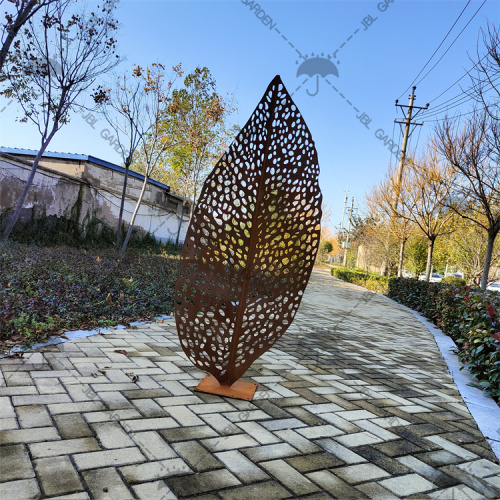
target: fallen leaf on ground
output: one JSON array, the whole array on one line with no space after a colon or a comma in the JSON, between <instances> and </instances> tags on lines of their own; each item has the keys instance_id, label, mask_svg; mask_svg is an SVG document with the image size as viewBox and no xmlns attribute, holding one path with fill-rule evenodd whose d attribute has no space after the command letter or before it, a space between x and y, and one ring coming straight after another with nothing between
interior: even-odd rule
<instances>
[{"instance_id":1,"label":"fallen leaf on ground","mask_svg":"<svg viewBox=\"0 0 500 500\"><path fill-rule=\"evenodd\" d=\"M106 375L106 370L99 369L98 372L104 375L105 373Z\"/></svg>"},{"instance_id":2,"label":"fallen leaf on ground","mask_svg":"<svg viewBox=\"0 0 500 500\"><path fill-rule=\"evenodd\" d=\"M119 353L125 355L127 355L127 351L122 349L117 349L113 352Z\"/></svg>"},{"instance_id":3,"label":"fallen leaf on ground","mask_svg":"<svg viewBox=\"0 0 500 500\"><path fill-rule=\"evenodd\" d=\"M91 373L92 377L97 378L98 377L97 373Z\"/></svg>"}]
</instances>

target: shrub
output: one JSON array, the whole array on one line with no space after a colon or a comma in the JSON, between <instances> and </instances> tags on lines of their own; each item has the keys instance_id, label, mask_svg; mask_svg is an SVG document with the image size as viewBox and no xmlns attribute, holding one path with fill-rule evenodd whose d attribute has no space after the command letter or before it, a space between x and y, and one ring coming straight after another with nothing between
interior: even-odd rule
<instances>
[{"instance_id":1,"label":"shrub","mask_svg":"<svg viewBox=\"0 0 500 500\"><path fill-rule=\"evenodd\" d=\"M332 243L328 241L323 241L320 248L320 253L328 253L332 252L333 248L333 247Z\"/></svg>"},{"instance_id":2,"label":"shrub","mask_svg":"<svg viewBox=\"0 0 500 500\"><path fill-rule=\"evenodd\" d=\"M332 276L347 282L355 284L377 292L386 294L388 287L388 278L384 276L357 268L336 267L331 269Z\"/></svg>"},{"instance_id":3,"label":"shrub","mask_svg":"<svg viewBox=\"0 0 500 500\"><path fill-rule=\"evenodd\" d=\"M447 283L429 283L410 279L394 278L389 281L389 297L407 306L420 312L431 320L445 333L452 337L458 347L458 356L461 362L467 365L471 374L477 377L482 388L488 391L498 402L500 398L500 314L500 296L487 292Z\"/></svg>"},{"instance_id":4,"label":"shrub","mask_svg":"<svg viewBox=\"0 0 500 500\"><path fill-rule=\"evenodd\" d=\"M442 279L440 283L456 285L461 286L466 286L466 281L462 278L456 277L458 276L447 276Z\"/></svg>"}]
</instances>

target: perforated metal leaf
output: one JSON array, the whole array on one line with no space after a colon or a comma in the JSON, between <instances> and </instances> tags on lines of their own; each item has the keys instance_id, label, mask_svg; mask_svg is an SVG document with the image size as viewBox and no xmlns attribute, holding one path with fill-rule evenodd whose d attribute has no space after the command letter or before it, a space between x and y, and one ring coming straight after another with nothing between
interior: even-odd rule
<instances>
[{"instance_id":1,"label":"perforated metal leaf","mask_svg":"<svg viewBox=\"0 0 500 500\"><path fill-rule=\"evenodd\" d=\"M306 124L278 75L271 83L249 120L206 180L192 217L183 248L176 287L175 312L178 333L184 352L197 367L210 373L223 385L230 385L244 374L253 361L266 351L285 333L298 308L313 266L319 242L322 197L318 183L319 170L315 146Z\"/></svg>"}]
</instances>

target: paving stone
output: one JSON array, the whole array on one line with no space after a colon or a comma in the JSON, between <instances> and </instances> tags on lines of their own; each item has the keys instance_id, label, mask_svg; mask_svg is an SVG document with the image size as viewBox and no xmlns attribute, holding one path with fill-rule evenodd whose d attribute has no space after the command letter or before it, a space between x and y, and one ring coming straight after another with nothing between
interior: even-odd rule
<instances>
[{"instance_id":1,"label":"paving stone","mask_svg":"<svg viewBox=\"0 0 500 500\"><path fill-rule=\"evenodd\" d=\"M25 446L21 444L6 446L0 448L0 482L10 481L35 477L35 474Z\"/></svg>"},{"instance_id":2,"label":"paving stone","mask_svg":"<svg viewBox=\"0 0 500 500\"><path fill-rule=\"evenodd\" d=\"M83 491L83 487L77 474L68 456L57 456L59 457L42 458L34 461L36 472L40 481L43 492L48 496L67 494L79 491Z\"/></svg>"},{"instance_id":3,"label":"paving stone","mask_svg":"<svg viewBox=\"0 0 500 500\"><path fill-rule=\"evenodd\" d=\"M364 462L366 462L366 459L331 439L323 439L316 441L316 443L339 459L348 464L354 464Z\"/></svg>"},{"instance_id":4,"label":"paving stone","mask_svg":"<svg viewBox=\"0 0 500 500\"><path fill-rule=\"evenodd\" d=\"M12 396L12 403L14 406L31 405L46 405L58 403L67 403L71 402L70 397L65 393L63 394L52 394L36 395L32 395ZM5 415L4 411L7 411L7 408L1 412ZM2 400L5 398L0 398Z\"/></svg>"},{"instance_id":5,"label":"paving stone","mask_svg":"<svg viewBox=\"0 0 500 500\"><path fill-rule=\"evenodd\" d=\"M243 455L243 454L236 450L215 453L215 456L241 481L245 483L249 483L268 479L269 477L266 473Z\"/></svg>"},{"instance_id":6,"label":"paving stone","mask_svg":"<svg viewBox=\"0 0 500 500\"><path fill-rule=\"evenodd\" d=\"M291 498L291 493L274 481L267 481L262 483L246 486L241 486L233 489L220 492L220 496L225 500L262 500L267 498L275 500L279 500Z\"/></svg>"},{"instance_id":7,"label":"paving stone","mask_svg":"<svg viewBox=\"0 0 500 500\"><path fill-rule=\"evenodd\" d=\"M101 411L97 411L89 413L84 413L83 416L88 423L105 422L112 420L123 421L121 420L135 419L139 419L143 417L137 410L133 409L125 409L123 410Z\"/></svg>"},{"instance_id":8,"label":"paving stone","mask_svg":"<svg viewBox=\"0 0 500 500\"><path fill-rule=\"evenodd\" d=\"M28 443L54 440L59 439L59 435L54 427L44 427L40 428L35 428L14 430L4 431L0 431L0 445L22 443Z\"/></svg>"},{"instance_id":9,"label":"paving stone","mask_svg":"<svg viewBox=\"0 0 500 500\"><path fill-rule=\"evenodd\" d=\"M303 455L297 457L287 458L286 462L299 471L303 473L308 472L335 467L345 464L343 461L333 456L329 453L323 452L324 453L319 453Z\"/></svg>"},{"instance_id":10,"label":"paving stone","mask_svg":"<svg viewBox=\"0 0 500 500\"><path fill-rule=\"evenodd\" d=\"M332 472L348 483L351 484L356 484L362 482L373 480L378 480L382 478L386 478L390 476L390 474L375 465L370 463L371 464L362 464L336 468Z\"/></svg>"},{"instance_id":11,"label":"paving stone","mask_svg":"<svg viewBox=\"0 0 500 500\"><path fill-rule=\"evenodd\" d=\"M58 431L62 439L68 439L93 436L93 433L84 418L79 414L65 414L61 415L52 416Z\"/></svg>"},{"instance_id":12,"label":"paving stone","mask_svg":"<svg viewBox=\"0 0 500 500\"><path fill-rule=\"evenodd\" d=\"M311 472L305 476L336 498L343 499L353 499L357 500L367 498L369 498L358 490L352 487L330 472L325 470L323 471Z\"/></svg>"},{"instance_id":13,"label":"paving stone","mask_svg":"<svg viewBox=\"0 0 500 500\"><path fill-rule=\"evenodd\" d=\"M52 425L52 421L44 405L31 405L29 406L21 406L17 408L17 412L19 420L20 426L24 428L41 427L47 427Z\"/></svg>"},{"instance_id":14,"label":"paving stone","mask_svg":"<svg viewBox=\"0 0 500 500\"><path fill-rule=\"evenodd\" d=\"M437 486L441 488L457 485L458 481L446 474L426 464L415 457L409 456L396 458L396 460L410 469L424 477L435 484Z\"/></svg>"},{"instance_id":15,"label":"paving stone","mask_svg":"<svg viewBox=\"0 0 500 500\"><path fill-rule=\"evenodd\" d=\"M86 484L90 490L93 499L98 500L112 500L116 499L125 500L133 500L133 497L115 469L113 468L102 468L83 472L82 475Z\"/></svg>"},{"instance_id":16,"label":"paving stone","mask_svg":"<svg viewBox=\"0 0 500 500\"><path fill-rule=\"evenodd\" d=\"M468 487L464 485L458 485L446 489L442 489L435 492L431 492L427 494L428 498L439 500L446 500L450 499L455 500L480 500L484 499L484 496Z\"/></svg>"},{"instance_id":17,"label":"paving stone","mask_svg":"<svg viewBox=\"0 0 500 500\"><path fill-rule=\"evenodd\" d=\"M9 481L0 483L0 498L11 500L27 500L38 499L42 496L36 479L25 479L23 480Z\"/></svg>"},{"instance_id":18,"label":"paving stone","mask_svg":"<svg viewBox=\"0 0 500 500\"><path fill-rule=\"evenodd\" d=\"M425 451L421 448L408 441L404 440L397 440L373 445L373 449L374 448L389 456L394 457L404 455L409 455Z\"/></svg>"},{"instance_id":19,"label":"paving stone","mask_svg":"<svg viewBox=\"0 0 500 500\"><path fill-rule=\"evenodd\" d=\"M150 460L159 460L178 457L173 449L167 444L160 434L154 431L145 431L147 432L131 433L130 436L139 447L143 454Z\"/></svg>"},{"instance_id":20,"label":"paving stone","mask_svg":"<svg viewBox=\"0 0 500 500\"><path fill-rule=\"evenodd\" d=\"M215 458L204 448L196 441L185 441L173 444L173 448L178 455L185 460L192 469L197 472L202 472L214 469L221 468L222 464Z\"/></svg>"},{"instance_id":21,"label":"paving stone","mask_svg":"<svg viewBox=\"0 0 500 500\"><path fill-rule=\"evenodd\" d=\"M489 476L496 475L500 476L500 466L491 462L487 460L482 459L458 465L457 467L472 475L482 478Z\"/></svg>"},{"instance_id":22,"label":"paving stone","mask_svg":"<svg viewBox=\"0 0 500 500\"><path fill-rule=\"evenodd\" d=\"M141 415L147 418L157 418L168 417L167 412L158 404L154 400L150 399L134 399L132 402L135 407L137 408Z\"/></svg>"},{"instance_id":23,"label":"paving stone","mask_svg":"<svg viewBox=\"0 0 500 500\"><path fill-rule=\"evenodd\" d=\"M471 460L477 458L475 454L470 452L464 448L456 445L445 439L440 436L427 436L425 439L454 454L466 460Z\"/></svg>"},{"instance_id":24,"label":"paving stone","mask_svg":"<svg viewBox=\"0 0 500 500\"><path fill-rule=\"evenodd\" d=\"M482 479L474 476L454 465L440 467L440 471L459 480L463 484L468 486L476 491L481 492L485 498L495 499L500 498L500 489L493 486Z\"/></svg>"},{"instance_id":25,"label":"paving stone","mask_svg":"<svg viewBox=\"0 0 500 500\"><path fill-rule=\"evenodd\" d=\"M305 438L292 429L277 431L276 434L280 439L289 443L293 447L298 450L302 453L314 453L319 452L323 449L311 441Z\"/></svg>"},{"instance_id":26,"label":"paving stone","mask_svg":"<svg viewBox=\"0 0 500 500\"><path fill-rule=\"evenodd\" d=\"M211 451L213 452L245 448L258 445L257 441L256 441L249 436L242 434L240 435L235 435L212 438L206 439L201 441L202 444Z\"/></svg>"},{"instance_id":27,"label":"paving stone","mask_svg":"<svg viewBox=\"0 0 500 500\"><path fill-rule=\"evenodd\" d=\"M281 482L284 486L290 490L296 495L300 496L319 491L319 488L307 478L301 474L288 464L282 460L275 460L267 462L263 462L259 465L262 467L269 473Z\"/></svg>"},{"instance_id":28,"label":"paving stone","mask_svg":"<svg viewBox=\"0 0 500 500\"><path fill-rule=\"evenodd\" d=\"M265 460L282 458L294 456L299 454L300 452L285 442L280 444L274 444L263 446L256 447L247 449L242 451L248 458L254 462L259 462Z\"/></svg>"},{"instance_id":29,"label":"paving stone","mask_svg":"<svg viewBox=\"0 0 500 500\"><path fill-rule=\"evenodd\" d=\"M93 469L101 467L114 467L127 464L144 462L146 460L137 447L132 447L130 448L126 448L85 453L74 455L73 459L78 469L83 470Z\"/></svg>"},{"instance_id":30,"label":"paving stone","mask_svg":"<svg viewBox=\"0 0 500 500\"><path fill-rule=\"evenodd\" d=\"M380 481L379 484L393 493L399 496L408 496L414 494L420 494L437 488L433 484L417 474L408 474Z\"/></svg>"},{"instance_id":31,"label":"paving stone","mask_svg":"<svg viewBox=\"0 0 500 500\"><path fill-rule=\"evenodd\" d=\"M53 415L68 413L73 413L96 412L101 411L107 409L101 401L88 401L86 402L72 403L50 404L48 406L49 412Z\"/></svg>"},{"instance_id":32,"label":"paving stone","mask_svg":"<svg viewBox=\"0 0 500 500\"><path fill-rule=\"evenodd\" d=\"M177 496L173 493L163 480L134 485L132 488L135 494L139 500L151 500L155 499L168 500L176 500Z\"/></svg>"},{"instance_id":33,"label":"paving stone","mask_svg":"<svg viewBox=\"0 0 500 500\"><path fill-rule=\"evenodd\" d=\"M216 431L221 435L237 434L242 433L242 429L233 423L222 415L216 414L207 414L205 415L201 415L201 418ZM250 422L245 422L246 425Z\"/></svg>"},{"instance_id":34,"label":"paving stone","mask_svg":"<svg viewBox=\"0 0 500 500\"><path fill-rule=\"evenodd\" d=\"M61 455L68 455L85 452L96 451L101 449L95 438L76 438L78 439L61 440L29 444L29 448L32 455L35 458L51 457Z\"/></svg>"},{"instance_id":35,"label":"paving stone","mask_svg":"<svg viewBox=\"0 0 500 500\"><path fill-rule=\"evenodd\" d=\"M166 481L168 485L174 492L177 496L187 496L204 493L210 491L216 491L233 486L240 485L240 481L228 471L226 469L206 472L180 477L168 478Z\"/></svg>"},{"instance_id":36,"label":"paving stone","mask_svg":"<svg viewBox=\"0 0 500 500\"><path fill-rule=\"evenodd\" d=\"M0 415L4 418L15 418L16 416L13 405L12 405L10 397L0 397ZM30 397L28 396L14 396L13 399L16 400L20 397Z\"/></svg>"},{"instance_id":37,"label":"paving stone","mask_svg":"<svg viewBox=\"0 0 500 500\"><path fill-rule=\"evenodd\" d=\"M261 425L258 422L252 421L250 422L242 422L237 424L239 428L243 430L247 434L253 437L257 441L261 444L265 445L268 444L281 442L281 439L272 433L268 431Z\"/></svg>"},{"instance_id":38,"label":"paving stone","mask_svg":"<svg viewBox=\"0 0 500 500\"><path fill-rule=\"evenodd\" d=\"M123 428L128 432L134 432L150 430L156 430L167 429L180 426L173 418L167 417L164 418L155 418L131 420L127 420L121 421Z\"/></svg>"},{"instance_id":39,"label":"paving stone","mask_svg":"<svg viewBox=\"0 0 500 500\"><path fill-rule=\"evenodd\" d=\"M294 429L303 427L307 427L305 423L295 418L288 418L286 419L279 419L268 421L262 422L262 425L267 429L271 431L286 429Z\"/></svg>"},{"instance_id":40,"label":"paving stone","mask_svg":"<svg viewBox=\"0 0 500 500\"><path fill-rule=\"evenodd\" d=\"M127 433L123 429L118 422L103 422L92 424L91 427L94 431L102 447L106 449L121 448L130 447L134 446L134 443Z\"/></svg>"},{"instance_id":41,"label":"paving stone","mask_svg":"<svg viewBox=\"0 0 500 500\"><path fill-rule=\"evenodd\" d=\"M372 434L368 432L358 432L360 433L347 434L335 437L334 439L343 445L350 448L360 446L379 443L383 442L383 440Z\"/></svg>"},{"instance_id":42,"label":"paving stone","mask_svg":"<svg viewBox=\"0 0 500 500\"><path fill-rule=\"evenodd\" d=\"M169 442L185 441L192 439L201 439L205 438L216 437L217 433L210 427L205 425L205 426L192 427L184 428L174 428L166 430L160 430L159 433Z\"/></svg>"},{"instance_id":43,"label":"paving stone","mask_svg":"<svg viewBox=\"0 0 500 500\"><path fill-rule=\"evenodd\" d=\"M396 500L400 498L395 496L388 490L384 488L379 484L375 482L370 482L362 484L356 485L356 489L363 493L367 497L371 499L378 500Z\"/></svg>"},{"instance_id":44,"label":"paving stone","mask_svg":"<svg viewBox=\"0 0 500 500\"><path fill-rule=\"evenodd\" d=\"M17 429L19 428L18 421L16 418L0 418L0 431Z\"/></svg>"},{"instance_id":45,"label":"paving stone","mask_svg":"<svg viewBox=\"0 0 500 500\"><path fill-rule=\"evenodd\" d=\"M173 458L173 459L151 462L120 467L120 472L128 483L146 482L183 474L191 473L192 471L188 465L184 461L179 458Z\"/></svg>"}]
</instances>

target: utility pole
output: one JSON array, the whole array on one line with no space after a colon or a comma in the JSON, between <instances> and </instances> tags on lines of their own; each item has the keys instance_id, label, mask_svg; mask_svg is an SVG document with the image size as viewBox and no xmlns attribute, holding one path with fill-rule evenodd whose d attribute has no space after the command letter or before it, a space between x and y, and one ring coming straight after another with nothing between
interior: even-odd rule
<instances>
[{"instance_id":1,"label":"utility pole","mask_svg":"<svg viewBox=\"0 0 500 500\"><path fill-rule=\"evenodd\" d=\"M402 182L403 176L403 172L406 156L408 140L415 127L423 125L423 123L416 123L411 121L423 110L428 109L429 104L423 107L414 106L415 94L416 87L414 86L411 94L409 97L409 105L399 105L397 99L395 102L396 107L399 107L404 115L404 108L408 108L405 121L394 120L394 122L405 126L403 134L403 141L399 161L398 168L396 189L394 194L394 198L393 219L394 217L398 206ZM401 239L398 266L398 277L401 277L404 251L405 240ZM382 265L381 274L385 276L387 265L386 260L384 260ZM389 247L389 238L388 236L386 246L387 244L387 251ZM413 116L413 110L417 110L415 114Z\"/></svg>"},{"instance_id":2,"label":"utility pole","mask_svg":"<svg viewBox=\"0 0 500 500\"><path fill-rule=\"evenodd\" d=\"M406 158L407 145L409 137L414 129L410 130L410 126L422 126L424 123L412 123L412 118L415 118L423 110L428 110L429 104L424 107L420 107L414 106L415 94L416 87L412 87L412 93L409 97L409 105L407 106L398 104L398 100L395 101L395 105L400 108L404 112L404 108L408 108L408 109L405 121L399 121L395 119L394 122L405 126L403 137L402 149L401 150L398 168L398 173L397 184L394 203L395 209L397 208L403 175L403 171ZM412 115L413 110L418 110L413 117Z\"/></svg>"},{"instance_id":3,"label":"utility pole","mask_svg":"<svg viewBox=\"0 0 500 500\"><path fill-rule=\"evenodd\" d=\"M342 217L340 225L339 236L339 242L340 244L340 239L343 235L342 234L343 230L343 226L345 215L346 208L348 195L348 184L346 187L345 193L344 204L343 208Z\"/></svg>"},{"instance_id":4,"label":"utility pole","mask_svg":"<svg viewBox=\"0 0 500 500\"><path fill-rule=\"evenodd\" d=\"M353 213L354 196L353 198L352 196L350 212L349 214L348 225L347 235L345 245L346 245L344 255L343 266L346 267L347 263L347 254L348 250L349 240L351 225L351 221Z\"/></svg>"}]
</instances>

